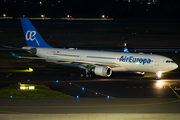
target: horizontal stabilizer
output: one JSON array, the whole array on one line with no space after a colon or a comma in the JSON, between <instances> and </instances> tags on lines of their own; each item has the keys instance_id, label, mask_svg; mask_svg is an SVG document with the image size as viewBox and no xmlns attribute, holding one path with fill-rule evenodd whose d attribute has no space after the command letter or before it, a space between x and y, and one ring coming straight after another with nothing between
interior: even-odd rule
<instances>
[{"instance_id":1,"label":"horizontal stabilizer","mask_svg":"<svg viewBox=\"0 0 180 120\"><path fill-rule=\"evenodd\" d=\"M10 52L13 57L21 58L21 56L19 56L12 52Z\"/></svg>"}]
</instances>

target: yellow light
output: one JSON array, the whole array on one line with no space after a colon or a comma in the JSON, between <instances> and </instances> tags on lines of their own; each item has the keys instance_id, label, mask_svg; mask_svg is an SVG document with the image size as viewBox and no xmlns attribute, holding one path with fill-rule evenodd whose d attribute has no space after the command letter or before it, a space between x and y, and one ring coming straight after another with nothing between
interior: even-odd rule
<instances>
[{"instance_id":1,"label":"yellow light","mask_svg":"<svg viewBox=\"0 0 180 120\"><path fill-rule=\"evenodd\" d=\"M39 3L40 4L42 4L41 0Z\"/></svg>"},{"instance_id":2,"label":"yellow light","mask_svg":"<svg viewBox=\"0 0 180 120\"><path fill-rule=\"evenodd\" d=\"M20 89L23 90L29 90L27 89L31 90L34 90L35 88L35 86L20 86Z\"/></svg>"},{"instance_id":3,"label":"yellow light","mask_svg":"<svg viewBox=\"0 0 180 120\"><path fill-rule=\"evenodd\" d=\"M35 86L29 86L29 89L33 90L34 88L35 90Z\"/></svg>"},{"instance_id":4,"label":"yellow light","mask_svg":"<svg viewBox=\"0 0 180 120\"><path fill-rule=\"evenodd\" d=\"M125 46L128 44L124 43L124 47Z\"/></svg>"},{"instance_id":5,"label":"yellow light","mask_svg":"<svg viewBox=\"0 0 180 120\"><path fill-rule=\"evenodd\" d=\"M32 72L34 70L31 68L29 68L29 71Z\"/></svg>"},{"instance_id":6,"label":"yellow light","mask_svg":"<svg viewBox=\"0 0 180 120\"><path fill-rule=\"evenodd\" d=\"M28 87L26 86L20 86L20 89L24 90L22 89L28 89Z\"/></svg>"}]
</instances>

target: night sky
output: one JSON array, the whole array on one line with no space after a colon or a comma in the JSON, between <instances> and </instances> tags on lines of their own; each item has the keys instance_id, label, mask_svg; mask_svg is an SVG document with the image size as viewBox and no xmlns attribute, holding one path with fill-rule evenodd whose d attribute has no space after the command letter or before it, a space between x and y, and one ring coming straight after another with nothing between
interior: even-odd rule
<instances>
[{"instance_id":1,"label":"night sky","mask_svg":"<svg viewBox=\"0 0 180 120\"><path fill-rule=\"evenodd\" d=\"M112 18L179 18L179 14L180 8L177 0L0 0L0 17L2 17L4 13L8 16L14 17L14 18L18 17L22 17L24 15L27 17L40 17L41 14L43 14L47 17L56 18L66 17L68 15L72 15L72 17L77 18L100 18L103 14Z\"/></svg>"}]
</instances>

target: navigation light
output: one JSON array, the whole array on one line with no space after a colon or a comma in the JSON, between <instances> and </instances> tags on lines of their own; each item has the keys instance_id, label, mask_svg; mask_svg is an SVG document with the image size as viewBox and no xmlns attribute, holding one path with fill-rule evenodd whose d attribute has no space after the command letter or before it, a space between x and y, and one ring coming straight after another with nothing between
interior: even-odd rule
<instances>
[{"instance_id":1,"label":"navigation light","mask_svg":"<svg viewBox=\"0 0 180 120\"><path fill-rule=\"evenodd\" d=\"M29 68L29 71L32 72L34 70L31 68Z\"/></svg>"}]
</instances>

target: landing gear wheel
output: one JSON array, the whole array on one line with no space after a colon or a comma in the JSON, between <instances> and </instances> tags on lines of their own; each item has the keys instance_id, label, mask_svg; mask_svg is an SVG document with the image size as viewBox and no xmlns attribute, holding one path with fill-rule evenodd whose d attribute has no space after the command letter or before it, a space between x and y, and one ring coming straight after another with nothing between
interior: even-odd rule
<instances>
[{"instance_id":1,"label":"landing gear wheel","mask_svg":"<svg viewBox=\"0 0 180 120\"><path fill-rule=\"evenodd\" d=\"M82 77L84 77L84 74L79 75Z\"/></svg>"},{"instance_id":2,"label":"landing gear wheel","mask_svg":"<svg viewBox=\"0 0 180 120\"><path fill-rule=\"evenodd\" d=\"M90 74L86 74L86 77L92 77L92 75Z\"/></svg>"},{"instance_id":3,"label":"landing gear wheel","mask_svg":"<svg viewBox=\"0 0 180 120\"><path fill-rule=\"evenodd\" d=\"M86 74L86 77L89 77L89 74Z\"/></svg>"},{"instance_id":4,"label":"landing gear wheel","mask_svg":"<svg viewBox=\"0 0 180 120\"><path fill-rule=\"evenodd\" d=\"M88 78L93 76L90 74L82 74L79 76L83 77L87 77Z\"/></svg>"}]
</instances>

